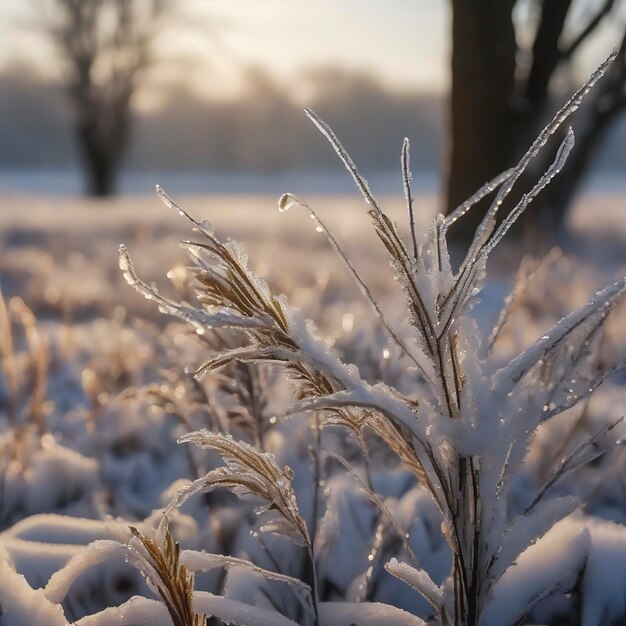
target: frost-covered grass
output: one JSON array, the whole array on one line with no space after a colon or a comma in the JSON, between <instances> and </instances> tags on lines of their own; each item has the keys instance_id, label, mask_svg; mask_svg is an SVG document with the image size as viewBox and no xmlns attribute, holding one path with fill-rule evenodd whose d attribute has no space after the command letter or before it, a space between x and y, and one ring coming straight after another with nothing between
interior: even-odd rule
<instances>
[{"instance_id":1,"label":"frost-covered grass","mask_svg":"<svg viewBox=\"0 0 626 626\"><path fill-rule=\"evenodd\" d=\"M186 624L220 624L410 624L623 623L626 618L626 458L618 442L623 438L624 372L617 372L589 399L588 395L625 356L623 280L593 296L607 275L622 276L624 259L592 265L582 246L564 256L553 250L542 263L526 261L501 319L496 312L511 276L495 267L496 281L484 282L484 268L501 229L491 218L518 169L497 181L493 206L469 253L455 270L447 255L446 232L466 209L447 219L416 210L416 247L407 223L400 236L363 181L329 129L315 118L355 177L383 245L377 253L362 210L350 203L341 204L348 217L285 194L278 205L287 215L272 214L269 200L237 207L234 198L221 198L214 226L176 215L151 220L145 208L130 218L126 199L105 215L76 216L75 231L35 210L8 244L14 248L37 232L52 240L50 255L62 255L73 240L82 253L62 263L20 252L2 259L3 290L12 297L2 309L3 418L0 508L0 624ZM140 275L152 281L171 265L170 284L159 290L139 278L124 250L120 261L126 277L148 300L142 301L116 283L112 266L102 262L121 238L129 242ZM354 264L344 271L325 226L342 242ZM193 267L168 243L183 229ZM394 198L389 213L404 225L402 202ZM559 169L573 139L567 134L554 169ZM403 150L404 185L409 188L408 143ZM366 280L360 294L350 277L355 271ZM216 215L192 198L195 214ZM251 261L240 244L226 239L232 234L246 241ZM391 279L387 251L404 292ZM155 306L184 320L168 323ZM501 269L514 257L505 251L497 259ZM161 191L168 209L178 207Z\"/></svg>"}]
</instances>

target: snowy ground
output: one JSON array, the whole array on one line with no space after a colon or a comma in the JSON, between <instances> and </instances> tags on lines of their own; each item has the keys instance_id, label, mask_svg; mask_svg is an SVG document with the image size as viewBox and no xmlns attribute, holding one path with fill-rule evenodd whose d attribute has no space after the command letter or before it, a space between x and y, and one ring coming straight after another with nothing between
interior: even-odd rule
<instances>
[{"instance_id":1,"label":"snowy ground","mask_svg":"<svg viewBox=\"0 0 626 626\"><path fill-rule=\"evenodd\" d=\"M90 201L73 198L14 195L5 193L0 204L0 234L3 252L0 264L3 291L6 295L21 294L38 315L61 313L71 319L94 317L100 313L110 315L116 306L142 307L144 313L154 312L123 287L116 256L117 246L123 242L132 250L143 275L152 280L161 279L166 271L176 263L185 262L185 254L175 245L178 240L189 236L186 223L160 203L156 195L128 196L108 201ZM253 267L279 291L298 297L302 289L329 282L337 286L342 299L350 301L358 295L328 245L302 210L279 215L275 196L232 195L176 196L177 201L197 218L211 221L219 234L241 241L248 249ZM619 274L625 263L626 215L623 197L620 193L592 191L579 201L572 211L566 252L575 260L581 259L580 269L596 278L590 289ZM370 226L363 203L354 193L348 196L316 195L301 197L314 206L380 297L386 298L396 291L389 281L385 256ZM421 195L416 202L417 230L426 229L437 209L438 198L433 195ZM390 216L407 232L403 198L399 196L382 196L381 203ZM490 271L507 279L507 271L515 265L524 251L507 245L506 258L493 261Z\"/></svg>"},{"instance_id":2,"label":"snowy ground","mask_svg":"<svg viewBox=\"0 0 626 626\"><path fill-rule=\"evenodd\" d=\"M191 427L211 426L211 420L236 419L236 402L215 379L204 386L205 402L184 371L203 362L203 345L133 292L120 276L116 247L125 242L141 276L173 295L166 273L187 263L177 240L193 237L186 222L153 195L128 197L102 202L5 194L0 205L0 285L6 301L19 295L38 320L39 338L13 323L14 365L18 374L17 434L7 428L12 385L5 375L0 382L3 459L0 468L0 625L63 624L81 619L80 625L168 623L159 606L137 605L125 618L113 613L97 622L84 616L124 602L134 593L154 598L115 540L128 541L127 521L147 531L159 522L155 510L167 503L175 490L173 483L215 463L207 454L192 454L174 441ZM219 235L244 242L254 271L267 279L274 292L287 294L367 377L388 380L402 389L411 385L408 375L392 358L378 371L375 364L386 347L378 325L344 268L303 210L279 214L274 196L229 195L176 197L196 219L210 219ZM583 304L593 292L626 274L626 199L618 193L593 190L573 209L563 255L528 291L502 337L501 359L515 355L567 312ZM348 523L340 529L331 518L320 529L321 540L336 546L326 566L324 599L383 601L426 617L427 605L380 568L366 574L375 556L367 529L376 529L375 514L347 476L334 471L328 501ZM200 501L189 501L175 522L176 538L184 548L247 557L270 570L275 557L288 575L300 576L292 547L271 541L272 558L251 533L255 519L222 492L210 499L211 516ZM617 524L591 535L597 548L588 564L604 594L596 593L598 621L591 610L586 625L625 619L617 607L626 597L626 586L609 590L600 570L610 551L610 532L622 537L626 514L626 455L620 452L580 472L563 487L589 502L585 513ZM362 202L355 196L302 197L317 209L394 323L405 319L403 296L390 277L388 262L370 226ZM438 532L439 520L428 497L395 467L387 471L383 457L375 481L377 490L410 536L423 567L439 585L449 566L449 553ZM312 517L310 464L306 450L311 438L302 422L277 420L289 402L285 382L268 373L263 446L297 470L295 487L305 518ZM524 479L531 483L544 470L546 458L562 453L568 439L624 414L626 381L624 372L595 395L584 413L572 411L536 437ZM271 594L250 593L250 573L233 567L226 582L216 572L198 574L195 588L216 593L226 587L231 600L257 606L254 624L293 623L276 621ZM490 279L477 312L480 327L487 333L513 280L515 265L524 252L506 245L490 266ZM625 303L620 304L609 324L600 359L615 363L626 354ZM51 576L94 540L102 540L89 559L102 563L79 575ZM567 597L539 605L534 620L567 619ZM418 231L427 227L436 210L436 198L425 194L417 199ZM397 223L405 225L403 198L389 195L380 202ZM357 451L331 428L327 445L347 456ZM417 624L402 613L392 618L383 612L370 624ZM341 618L335 610L324 624L359 623L355 607ZM562 522L560 540L581 534L577 519ZM554 563L567 563L566 543L551 542ZM289 597L283 612L297 619L299 604ZM238 437L251 437L244 418L232 431ZM611 568L615 576L624 576L624 554ZM336 541L356 527L364 537ZM210 408L217 398L234 406ZM44 387L43 397L33 400L38 383ZM19 319L19 307L14 299L10 311ZM208 593L198 601L211 609ZM541 556L526 553L529 564Z\"/></svg>"}]
</instances>

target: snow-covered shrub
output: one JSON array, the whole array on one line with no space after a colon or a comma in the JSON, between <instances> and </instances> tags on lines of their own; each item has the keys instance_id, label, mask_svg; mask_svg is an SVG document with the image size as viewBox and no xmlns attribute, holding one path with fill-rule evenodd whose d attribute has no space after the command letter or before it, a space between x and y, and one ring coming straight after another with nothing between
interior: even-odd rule
<instances>
[{"instance_id":1,"label":"snow-covered shrub","mask_svg":"<svg viewBox=\"0 0 626 626\"><path fill-rule=\"evenodd\" d=\"M364 297L351 303L340 277L309 281L310 273L329 274L323 237L286 272L265 268L274 290L249 270L242 246L215 236L207 223L190 222L200 241L186 244L195 265L167 273L178 295L166 299L138 279L124 251L121 260L126 276L149 300L132 302L135 313L155 301L164 311L183 317L164 328L139 319L132 329L120 305L112 318L61 324L40 314L41 324L17 297L0 310L0 418L2 527L0 534L0 626L178 625L215 624L352 626L442 624L621 624L626 618L625 448L600 459L623 434L623 371L590 401L585 395L617 369L624 343L619 311L604 321L624 287L621 281L549 331L549 323L582 304L591 276L573 271L570 284L555 280L551 262L564 263L555 252L537 267L526 264L499 320L489 304L505 294L491 276L475 309L488 255L515 218L565 160L573 138L566 136L555 165L501 226L495 219L499 205L534 153L572 110L605 66L556 118L517 167L498 177L449 217L437 217L420 245L414 230L408 142L402 148L402 167L411 228L406 245L332 132L313 113L309 114L331 141L368 201L371 217L409 300L409 324L398 322L395 300L385 301L389 319L369 291L394 296L395 284L385 285L375 255L365 252L367 287L316 213L290 193L280 198L279 209L304 208L345 264ZM453 272L446 252L446 234L479 197L500 189L464 262ZM175 256L165 249L140 263L148 276ZM260 235L251 243L268 267L276 250ZM291 229L290 240L299 249L307 233ZM186 368L208 358L195 379ZM476 325L494 319L491 334ZM110 290L99 294L111 311ZM319 323L317 332L301 311ZM80 293L82 274L73 278ZM161 192L167 206L179 208Z\"/></svg>"},{"instance_id":2,"label":"snow-covered shrub","mask_svg":"<svg viewBox=\"0 0 626 626\"><path fill-rule=\"evenodd\" d=\"M597 293L588 304L568 315L529 347L504 364L491 351L503 322L499 320L491 340L483 340L470 313L483 287L488 257L521 214L564 165L575 141L571 129L566 132L552 165L502 221L497 221L499 208L529 164L607 69L609 58L555 116L516 166L488 183L447 217L438 214L419 246L414 228L408 141L404 141L401 164L411 229L411 246L407 246L332 130L310 110L307 114L332 144L364 197L375 231L388 253L393 270L407 297L411 334L393 327L316 212L291 194L281 196L279 211L298 205L306 210L340 255L392 342L382 355L388 359L393 349L413 378L414 388L410 394L380 380L367 382L355 365L342 362L329 344L317 335L314 325L248 268L247 254L236 241L221 242L207 222L197 222L158 188L162 200L188 219L200 240L183 242L194 263L196 305L167 298L138 277L125 247L120 247L120 266L128 282L163 312L186 320L201 336L225 329L239 329L244 340L237 346L215 352L196 372L198 379L235 362L280 364L297 389L289 414L310 413L313 426L313 512L303 516L293 484L299 477L288 467L282 469L271 454L217 432L202 430L183 436L180 441L216 450L226 462L182 489L166 511L185 502L191 494L224 486L240 496L260 500L261 532L279 533L306 549L306 563L288 584L299 589L297 578L306 586L306 612L291 612L300 623L335 624L423 623L394 607L364 602L376 562L390 536L395 535L397 556L384 564L386 570L423 596L430 608L422 616L441 624L520 624L537 604L576 591L584 624L597 624L604 618L625 619L618 606L623 589L610 598L597 592L589 573L610 533L622 547L625 533L612 530L597 541L587 523L565 521L580 505L576 497L555 495L554 487L563 477L619 444L611 434L618 421L609 422L557 458L529 499L515 507L518 473L538 428L582 401L626 363L598 372L592 359L606 316L626 289L623 279ZM318 528L322 507L323 466L334 459L344 465L379 512L373 543L366 557L371 565L340 594L358 604L322 601L318 576L330 554L319 548L324 523L342 525L344 516L332 510L343 505L329 496L323 521ZM412 546L413 519L401 519L402 509L393 512L379 494L380 485L371 477L371 434L386 445L431 498L450 555L448 574L430 572ZM497 192L459 268L452 270L446 239L448 231L477 202L493 192ZM341 425L355 435L364 454L357 470L340 456L320 445L320 427ZM244 605L209 609L199 600L200 609L233 623L266 623L267 614ZM267 611L275 610L274 624L282 623L290 605L279 606L265 590ZM248 563L235 563L264 577L273 575ZM248 574L242 588L262 584ZM258 603L260 595L248 595L250 604Z\"/></svg>"}]
</instances>

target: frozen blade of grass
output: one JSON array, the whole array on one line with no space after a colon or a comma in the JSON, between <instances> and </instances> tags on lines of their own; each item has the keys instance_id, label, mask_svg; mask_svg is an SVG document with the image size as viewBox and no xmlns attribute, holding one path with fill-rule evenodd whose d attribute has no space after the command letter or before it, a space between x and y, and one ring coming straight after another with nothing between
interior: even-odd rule
<instances>
[{"instance_id":1,"label":"frozen blade of grass","mask_svg":"<svg viewBox=\"0 0 626 626\"><path fill-rule=\"evenodd\" d=\"M352 177L358 188L361 192L367 204L371 205L379 214L381 211L369 187L367 180L361 176L355 164L331 128L310 108L306 107L304 110L306 114L328 140Z\"/></svg>"},{"instance_id":2,"label":"frozen blade of grass","mask_svg":"<svg viewBox=\"0 0 626 626\"><path fill-rule=\"evenodd\" d=\"M601 291L587 304L576 311L566 316L545 335L534 344L515 358L507 365L496 372L494 376L494 388L504 392L509 392L537 362L556 349L567 336L596 313L611 304L626 291L626 279L622 279Z\"/></svg>"},{"instance_id":3,"label":"frozen blade of grass","mask_svg":"<svg viewBox=\"0 0 626 626\"><path fill-rule=\"evenodd\" d=\"M552 164L546 172L534 186L529 193L524 195L522 199L505 219L485 246L485 255L489 254L496 246L519 217L534 199L553 179L561 170L565 164L575 144L575 139L573 131L570 127L565 137L560 145L554 160Z\"/></svg>"},{"instance_id":4,"label":"frozen blade of grass","mask_svg":"<svg viewBox=\"0 0 626 626\"><path fill-rule=\"evenodd\" d=\"M164 511L165 516L170 515L173 510L180 507L195 494L202 492L207 492L217 487L225 487L230 490L239 489L241 494L245 488L247 495L255 495L255 491L260 489L261 485L254 484L252 480L247 480L243 479L237 481L233 479L232 474L225 468L222 467L208 472L205 475L195 480L177 491L175 495L166 507Z\"/></svg>"},{"instance_id":5,"label":"frozen blade of grass","mask_svg":"<svg viewBox=\"0 0 626 626\"><path fill-rule=\"evenodd\" d=\"M586 372L585 368L592 367L591 360L594 348L599 342L604 329L604 322L613 304L603 307L595 313L582 325L572 331L568 337L567 343L545 357L537 368L536 373L540 380L544 381L545 389L547 393L540 420L544 421L575 404L580 400L590 395L595 388L593 382L597 380L599 385L604 379L602 374Z\"/></svg>"},{"instance_id":6,"label":"frozen blade of grass","mask_svg":"<svg viewBox=\"0 0 626 626\"><path fill-rule=\"evenodd\" d=\"M426 461L432 462L432 453L423 454L418 452L408 436L390 420L380 413L371 411L358 411L355 416L353 411L347 410L345 411L333 411L330 416L322 421L326 424L341 425L347 428L355 434L360 442L366 467L368 463L367 449L362 440L364 430L368 429L381 439L397 456L400 461L424 486L430 494L439 510L443 512L444 508L441 490L433 484L431 473L423 466ZM355 479L360 480L356 474Z\"/></svg>"},{"instance_id":7,"label":"frozen blade of grass","mask_svg":"<svg viewBox=\"0 0 626 626\"><path fill-rule=\"evenodd\" d=\"M164 205L177 211L179 215L183 216L192 224L193 228L204 234L208 239L214 239L214 236L212 228L207 222L198 222L186 211L172 199L160 185L156 185L156 190L157 194L163 203Z\"/></svg>"},{"instance_id":8,"label":"frozen blade of grass","mask_svg":"<svg viewBox=\"0 0 626 626\"><path fill-rule=\"evenodd\" d=\"M444 232L446 232L450 226L463 216L476 204L485 197L491 193L498 187L511 178L515 172L515 168L509 168L488 182L475 192L472 196L457 207L445 217Z\"/></svg>"},{"instance_id":9,"label":"frozen blade of grass","mask_svg":"<svg viewBox=\"0 0 626 626\"><path fill-rule=\"evenodd\" d=\"M492 586L515 561L522 552L541 538L559 521L571 514L579 505L578 499L573 496L565 496L546 501L541 508L529 510L513 519L503 536L499 538L500 544L495 554L495 558L489 566L487 573Z\"/></svg>"},{"instance_id":10,"label":"frozen blade of grass","mask_svg":"<svg viewBox=\"0 0 626 626\"><path fill-rule=\"evenodd\" d=\"M157 290L140 279L137 274L126 247L122 243L119 247L119 266L127 283L145 298L156 303L161 312L177 317L191 324L200 331L213 328L236 328L253 329L262 326L258 319L245 317L234 313L229 313L224 310L208 313L190 306L182 305L163 296Z\"/></svg>"},{"instance_id":11,"label":"frozen blade of grass","mask_svg":"<svg viewBox=\"0 0 626 626\"><path fill-rule=\"evenodd\" d=\"M384 567L390 574L403 581L426 599L435 611L440 614L442 610L443 594L441 588L437 586L425 570L414 568L407 564L399 562L396 558L392 558Z\"/></svg>"},{"instance_id":12,"label":"frozen blade of grass","mask_svg":"<svg viewBox=\"0 0 626 626\"><path fill-rule=\"evenodd\" d=\"M422 480L424 485L438 507L443 510L445 500L444 489L439 476L434 471L425 469L435 465L434 454L423 426L419 423L411 409L400 401L377 389L377 385L371 388L371 393L361 399L364 389L357 392L342 391L321 397L305 398L295 402L289 407L289 414L324 409L344 409L352 407L359 407L376 411L381 414L381 420L389 426L382 427L365 419L358 427L351 425L352 430L359 430L364 426L370 427L400 458L409 468L415 476ZM399 433L405 431L413 458L413 463L402 457L408 453L406 442Z\"/></svg>"},{"instance_id":13,"label":"frozen blade of grass","mask_svg":"<svg viewBox=\"0 0 626 626\"><path fill-rule=\"evenodd\" d=\"M261 575L268 580L286 584L302 604L305 609L312 610L312 598L311 587L297 578L262 568L247 560L218 554L213 554L191 550L182 550L181 555L181 561L190 572L207 572L217 568L227 569L231 567L241 567Z\"/></svg>"},{"instance_id":14,"label":"frozen blade of grass","mask_svg":"<svg viewBox=\"0 0 626 626\"><path fill-rule=\"evenodd\" d=\"M295 588L306 595L310 595L310 587L299 579L280 573L265 569L245 559L193 550L183 550L181 553L181 561L187 568L191 572L207 572L217 568L243 567L260 574L269 580L285 583Z\"/></svg>"},{"instance_id":15,"label":"frozen blade of grass","mask_svg":"<svg viewBox=\"0 0 626 626\"><path fill-rule=\"evenodd\" d=\"M624 421L624 415L608 424L597 433L590 438L583 441L562 459L558 466L550 477L541 488L535 497L524 509L523 514L526 514L534 508L544 497L551 488L566 475L604 455L616 447L623 444L623 441L616 441L611 445L603 449L595 450L586 455L582 454L588 449L598 444L607 434Z\"/></svg>"},{"instance_id":16,"label":"frozen blade of grass","mask_svg":"<svg viewBox=\"0 0 626 626\"><path fill-rule=\"evenodd\" d=\"M505 182L496 196L476 233L474 242L486 241L495 228L497 212L506 197L513 188L516 182L526 169L530 162L569 116L578 109L583 99L591 89L605 73L618 54L615 48L607 59L595 70L588 81L572 95L538 136L515 167L513 173ZM468 258L472 257L477 248L472 244Z\"/></svg>"},{"instance_id":17,"label":"frozen blade of grass","mask_svg":"<svg viewBox=\"0 0 626 626\"><path fill-rule=\"evenodd\" d=\"M369 288L361 278L348 257L346 255L334 236L313 208L293 194L283 194L279 202L279 206L286 206L287 202L298 205L305 209L322 230L333 249L342 261L363 295L370 305L381 323L391 338L398 346L401 350L415 365L426 380L431 380L431 377L424 367L412 353L399 336L383 312L380 306L373 296Z\"/></svg>"},{"instance_id":18,"label":"frozen blade of grass","mask_svg":"<svg viewBox=\"0 0 626 626\"><path fill-rule=\"evenodd\" d=\"M194 372L194 376L198 381L210 372L215 371L224 367L236 360L245 361L256 359L260 356L260 352L257 346L247 346L221 352L205 362Z\"/></svg>"},{"instance_id":19,"label":"frozen blade of grass","mask_svg":"<svg viewBox=\"0 0 626 626\"><path fill-rule=\"evenodd\" d=\"M244 317L253 317L269 326L273 325L279 330L285 330L280 307L271 296L267 283L247 269L247 255L242 247L234 242L224 244L214 237L203 243L183 241L181 245L186 249L197 265L197 269L193 270L197 282L196 291L199 300L210 310L226 308L236 312Z\"/></svg>"},{"instance_id":20,"label":"frozen blade of grass","mask_svg":"<svg viewBox=\"0 0 626 626\"><path fill-rule=\"evenodd\" d=\"M157 186L157 191L164 203L189 220L195 229L203 233L207 240L203 243L186 241L182 243L194 259L199 267L196 277L201 286L195 291L200 294L209 290L208 302L201 298L202 303L210 307L219 304L239 313L242 318L254 318L257 326L275 326L280 333L286 331L286 322L279 302L271 296L268 286L262 279L247 268L247 254L244 248L236 242L223 243L214 235L212 227L206 222L199 223L171 199L161 188ZM209 254L213 262L205 262L202 254ZM248 326L249 322L239 327Z\"/></svg>"},{"instance_id":21,"label":"frozen blade of grass","mask_svg":"<svg viewBox=\"0 0 626 626\"><path fill-rule=\"evenodd\" d=\"M377 393L376 386L371 388L372 393L358 390L353 391L343 390L330 395L317 398L306 398L293 402L288 411L293 413L323 409L333 409L351 407L359 407L378 411L413 435L418 441L423 442L427 439L424 433L418 426L414 413L399 401L395 401L385 394Z\"/></svg>"},{"instance_id":22,"label":"frozen blade of grass","mask_svg":"<svg viewBox=\"0 0 626 626\"><path fill-rule=\"evenodd\" d=\"M420 333L422 340L432 353L434 349L434 312L428 310L424 304L423 297L415 281L414 272L415 261L409 254L404 243L390 220L381 209L370 190L366 180L359 173L353 161L337 137L329 126L311 110L307 108L305 112L331 144L351 175L366 201L372 208L368 212L374 223L377 234L386 248L399 275L403 286L410 300L414 313L415 324Z\"/></svg>"},{"instance_id":23,"label":"frozen blade of grass","mask_svg":"<svg viewBox=\"0 0 626 626\"><path fill-rule=\"evenodd\" d=\"M300 513L291 482L294 472L288 467L282 469L278 466L274 456L268 453L261 453L247 443L235 440L229 436L203 430L186 434L179 438L178 443L192 443L202 448L216 450L227 466L209 472L180 491L165 510L166 515L174 508L178 507L198 491L208 490L218 486L224 486L240 497L255 496L269 504L275 512L283 518L286 524L271 528L276 532L280 532L301 546L310 546L310 539L306 525Z\"/></svg>"},{"instance_id":24,"label":"frozen blade of grass","mask_svg":"<svg viewBox=\"0 0 626 626\"><path fill-rule=\"evenodd\" d=\"M519 217L535 198L552 180L560 171L565 163L574 145L574 134L570 128L558 151L553 163L531 190L525 195L504 220L490 239L476 238L468 254L473 254L472 249L476 245L475 255L468 260L448 296L440 324L442 328L438 330L439 336L443 336L448 330L454 320L459 318L470 299L480 287L488 256Z\"/></svg>"},{"instance_id":25,"label":"frozen blade of grass","mask_svg":"<svg viewBox=\"0 0 626 626\"><path fill-rule=\"evenodd\" d=\"M139 566L145 573L147 582L152 584L155 592L159 594L167 609L174 626L195 626L199 621L194 611L193 591L194 577L180 561L180 546L173 538L169 525L166 523L162 540L162 545L155 539L147 537L134 527L130 527L133 537L138 540L144 550L135 549L140 557Z\"/></svg>"},{"instance_id":26,"label":"frozen blade of grass","mask_svg":"<svg viewBox=\"0 0 626 626\"><path fill-rule=\"evenodd\" d=\"M408 138L404 138L402 146L401 157L401 166L403 185L409 219L410 230L413 247L413 256L416 261L418 257L418 249L415 228L413 201L411 189L412 176L410 169L410 143Z\"/></svg>"},{"instance_id":27,"label":"frozen blade of grass","mask_svg":"<svg viewBox=\"0 0 626 626\"><path fill-rule=\"evenodd\" d=\"M619 363L600 375L589 381L585 390L582 394L576 395L570 395L566 397L566 401L559 404L552 409L544 413L541 418L543 422L574 406L589 396L606 381L624 371L626 371L626 358Z\"/></svg>"},{"instance_id":28,"label":"frozen blade of grass","mask_svg":"<svg viewBox=\"0 0 626 626\"><path fill-rule=\"evenodd\" d=\"M423 305L422 299L413 277L413 262L408 253L405 246L388 217L383 213L369 188L367 181L362 177L353 161L331 128L309 108L305 108L305 112L322 133L328 140L353 178L365 200L372 208L369 213L373 219L377 233L385 246L402 277L405 287L409 296L419 310L419 315L423 318L422 325L422 334L427 341L425 324L430 321L430 316Z\"/></svg>"},{"instance_id":29,"label":"frozen blade of grass","mask_svg":"<svg viewBox=\"0 0 626 626\"><path fill-rule=\"evenodd\" d=\"M346 255L334 236L313 208L293 194L285 194L281 198L281 202L288 195L290 202L300 206L307 211L324 233L332 248L343 262L362 293L376 314L381 323L398 346L409 356L411 355L407 348L398 336L365 283L361 278L349 259ZM419 368L419 364L415 361L416 364Z\"/></svg>"}]
</instances>

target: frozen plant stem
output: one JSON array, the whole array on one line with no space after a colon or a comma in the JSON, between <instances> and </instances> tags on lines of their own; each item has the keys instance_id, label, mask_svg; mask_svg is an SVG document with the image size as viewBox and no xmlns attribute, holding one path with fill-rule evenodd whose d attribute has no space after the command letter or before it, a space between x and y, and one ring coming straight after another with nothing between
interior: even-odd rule
<instances>
[{"instance_id":1,"label":"frozen plant stem","mask_svg":"<svg viewBox=\"0 0 626 626\"><path fill-rule=\"evenodd\" d=\"M319 587L317 572L316 559L312 543L309 543L307 547L309 563L310 563L313 607L315 618L315 626L319 626L319 592L318 585Z\"/></svg>"},{"instance_id":2,"label":"frozen plant stem","mask_svg":"<svg viewBox=\"0 0 626 626\"><path fill-rule=\"evenodd\" d=\"M360 437L366 429L380 437L427 490L443 516L442 531L453 555L449 578L438 587L425 571L405 564L387 563L388 570L425 596L441 626L482 626L484 613L498 593L498 582L524 552L579 505L574 497L553 497L548 493L556 478L538 486L538 497L511 520L508 504L514 481L535 431L543 423L589 396L608 377L589 367L589 357L606 315L626 290L624 279L597 293L590 303L564 318L535 343L502 368L491 352L498 332L484 348L470 311L483 287L489 256L524 210L562 168L575 142L571 129L565 134L553 164L499 224L497 210L537 153L577 107L614 58L615 52L596 70L588 82L569 99L515 167L489 182L448 217L438 215L419 246L413 219L408 142L403 143L401 166L409 217L411 252L335 134L313 111L305 112L330 142L368 204L368 214L405 295L416 348L391 326L378 303L313 209L288 193L280 197L279 210L296 203L307 209L348 268L385 329L422 376L417 400L382 382L371 384L362 379L357 368L342 361L284 296L273 295L266 282L247 268L247 254L236 242L222 243L206 222L198 223L159 189L162 200L188 218L203 241L184 244L193 260L199 306L169 300L138 278L125 247L120 249L120 266L129 283L164 312L182 318L204 334L216 328L238 329L244 345L213 356L197 370L199 377L235 361L280 363L297 390L291 412L314 411L322 423L343 425ZM182 436L181 440L217 450L226 464L183 489L168 508L178 506L195 492L225 485L239 496L255 495L269 504L261 511L275 516L260 529L283 534L307 550L315 624L319 622L318 581L314 545L291 488L292 470L279 468L273 457L222 435L203 431ZM455 273L451 267L446 237L449 227L468 212L475 202L497 189L496 196L476 232L462 265ZM591 444L582 446L563 468L556 468L556 477L592 458ZM526 600L526 614L543 597L544 589ZM511 626L524 617L524 613L500 621L496 626ZM556 580L550 590L562 589L563 580ZM607 371L619 372L624 362Z\"/></svg>"},{"instance_id":3,"label":"frozen plant stem","mask_svg":"<svg viewBox=\"0 0 626 626\"><path fill-rule=\"evenodd\" d=\"M292 470L287 466L280 468L273 455L258 450L247 443L235 441L231 436L204 430L188 433L179 439L179 443L192 443L202 448L214 450L221 456L225 466L210 471L206 474L178 492L165 511L166 516L175 508L180 506L195 493L208 491L218 487L225 487L238 496L244 498L253 497L262 500L265 504L255 509L257 514L266 516L260 530L280 534L302 547L306 548L308 558L311 593L311 606L313 610L315 626L319 623L319 605L318 582L314 548L307 526L299 510L291 482L294 475Z\"/></svg>"},{"instance_id":4,"label":"frozen plant stem","mask_svg":"<svg viewBox=\"0 0 626 626\"><path fill-rule=\"evenodd\" d=\"M411 189L410 154L410 143L407 137L403 142L401 156L401 164L403 184L407 206L411 236L413 247L413 256L417 261L418 253L418 248L415 227L413 200Z\"/></svg>"}]
</instances>

